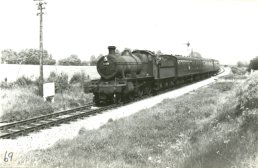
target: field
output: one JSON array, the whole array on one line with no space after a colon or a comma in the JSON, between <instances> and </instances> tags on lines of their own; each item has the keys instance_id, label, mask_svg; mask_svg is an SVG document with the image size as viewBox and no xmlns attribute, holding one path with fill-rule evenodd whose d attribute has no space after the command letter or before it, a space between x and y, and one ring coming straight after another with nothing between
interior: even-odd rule
<instances>
[{"instance_id":1,"label":"field","mask_svg":"<svg viewBox=\"0 0 258 168\"><path fill-rule=\"evenodd\" d=\"M23 65L5 64L0 64L0 82L4 81L5 78L7 78L8 82L12 82L16 80L20 77L24 76L34 80L39 77L39 65ZM54 72L59 73L63 72L67 74L68 74L69 80L73 74L77 72L81 72L82 71L89 75L91 79L99 78L97 71L95 66L65 66L45 65L43 66L44 70L44 78L47 78L50 74L50 72Z\"/></svg>"},{"instance_id":2,"label":"field","mask_svg":"<svg viewBox=\"0 0 258 168\"><path fill-rule=\"evenodd\" d=\"M32 151L20 158L16 165L21 165L33 167L123 167L149 167L182 168L255 168L257 163L258 115L258 72L243 81L228 80L223 78L212 84L175 99L167 99L153 108L143 110L129 117L115 121L110 120L110 122L97 130L88 131L82 128L79 135L75 138L71 140L60 141L50 149Z\"/></svg>"}]
</instances>

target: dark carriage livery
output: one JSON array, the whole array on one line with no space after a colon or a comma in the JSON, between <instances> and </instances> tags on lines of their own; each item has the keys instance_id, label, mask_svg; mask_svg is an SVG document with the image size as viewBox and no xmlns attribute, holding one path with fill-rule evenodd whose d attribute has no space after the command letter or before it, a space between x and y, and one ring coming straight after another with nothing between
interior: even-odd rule
<instances>
[{"instance_id":1,"label":"dark carriage livery","mask_svg":"<svg viewBox=\"0 0 258 168\"><path fill-rule=\"evenodd\" d=\"M121 101L125 101L133 99L136 97L140 97L144 95L148 95L154 93L159 90L168 88L187 81L198 80L216 74L219 70L219 65L218 61L211 59L197 58L168 55L157 55L150 51L144 50L136 50L132 52L126 50L119 54L115 53L115 46L109 46L109 54L100 58L97 63L97 70L101 77L99 80L91 80L90 89L94 96L94 102L97 104L104 103L118 103Z\"/></svg>"}]
</instances>

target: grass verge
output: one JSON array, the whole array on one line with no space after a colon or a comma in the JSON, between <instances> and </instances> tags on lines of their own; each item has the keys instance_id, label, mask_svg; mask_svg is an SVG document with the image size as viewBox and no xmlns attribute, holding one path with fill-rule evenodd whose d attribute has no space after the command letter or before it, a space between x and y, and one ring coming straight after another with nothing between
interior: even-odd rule
<instances>
[{"instance_id":1,"label":"grass verge","mask_svg":"<svg viewBox=\"0 0 258 168\"><path fill-rule=\"evenodd\" d=\"M56 94L54 98L54 103L45 102L41 97L35 94L37 87L33 85L25 86L23 87L1 88L0 98L1 96L0 109L0 120L9 122L14 121L22 120L41 115L52 113L52 112L67 109L77 107L88 103L92 101L92 94L85 94L80 86L76 85L76 84L61 92Z\"/></svg>"},{"instance_id":2,"label":"grass verge","mask_svg":"<svg viewBox=\"0 0 258 168\"><path fill-rule=\"evenodd\" d=\"M50 103L46 102L44 102L42 98L33 93L34 92L36 88L34 87L17 87L19 88L5 89L1 89L0 95L1 99L0 106L0 111L1 121L13 121L25 119L36 116L46 114L53 112L53 109Z\"/></svg>"}]
</instances>

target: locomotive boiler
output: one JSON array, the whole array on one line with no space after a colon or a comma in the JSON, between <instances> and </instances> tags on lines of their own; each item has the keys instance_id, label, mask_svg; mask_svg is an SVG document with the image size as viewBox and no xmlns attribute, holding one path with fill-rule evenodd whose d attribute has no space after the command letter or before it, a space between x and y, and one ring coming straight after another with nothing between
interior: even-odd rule
<instances>
[{"instance_id":1,"label":"locomotive boiler","mask_svg":"<svg viewBox=\"0 0 258 168\"><path fill-rule=\"evenodd\" d=\"M116 103L129 101L137 97L140 97L144 95L149 95L163 89L169 88L184 82L197 80L205 78L215 74L219 71L219 64L217 60L200 58L185 57L177 55L172 55L164 54L158 55L153 52L146 50L135 50L132 52L129 50L124 50L121 54L116 52L116 46L108 46L109 54L100 58L97 63L97 70L101 77L100 79L91 81L90 86L90 90L94 95L94 102L98 105L104 103Z\"/></svg>"},{"instance_id":2,"label":"locomotive boiler","mask_svg":"<svg viewBox=\"0 0 258 168\"><path fill-rule=\"evenodd\" d=\"M136 55L133 55L129 50L125 50L121 55L115 53L115 49L117 49L113 46L108 47L109 51L108 55L101 58L99 60L97 63L97 70L100 75L103 79L108 80L116 77L123 78L124 78L130 74L135 75L144 74L145 70L144 66L147 62L147 61L146 57L142 56L140 57Z\"/></svg>"}]
</instances>

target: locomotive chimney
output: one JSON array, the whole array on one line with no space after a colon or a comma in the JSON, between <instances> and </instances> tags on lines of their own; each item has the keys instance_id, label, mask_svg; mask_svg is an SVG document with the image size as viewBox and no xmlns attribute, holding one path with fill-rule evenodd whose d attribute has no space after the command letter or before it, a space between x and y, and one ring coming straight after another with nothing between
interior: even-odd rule
<instances>
[{"instance_id":1,"label":"locomotive chimney","mask_svg":"<svg viewBox=\"0 0 258 168\"><path fill-rule=\"evenodd\" d=\"M109 55L115 55L115 51L116 47L114 46L110 46L108 47L109 53Z\"/></svg>"}]
</instances>

